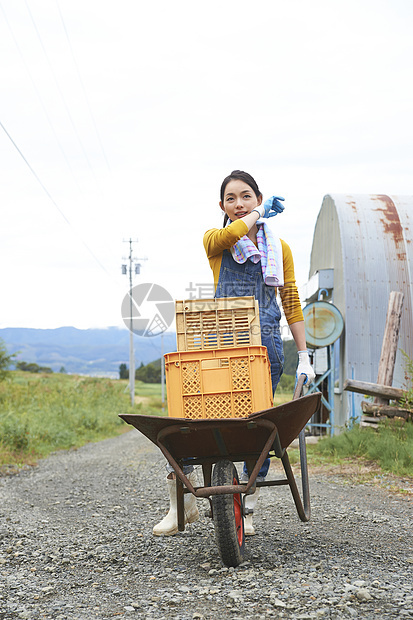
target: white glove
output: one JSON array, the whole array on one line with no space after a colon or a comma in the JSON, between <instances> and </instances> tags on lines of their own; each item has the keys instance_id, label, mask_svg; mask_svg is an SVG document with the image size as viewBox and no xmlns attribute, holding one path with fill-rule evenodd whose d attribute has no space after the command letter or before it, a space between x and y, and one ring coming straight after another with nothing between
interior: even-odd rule
<instances>
[{"instance_id":1,"label":"white glove","mask_svg":"<svg viewBox=\"0 0 413 620\"><path fill-rule=\"evenodd\" d=\"M304 384L308 385L313 382L315 378L315 374L309 360L308 352L306 350L302 351L298 351L299 362L296 373L296 379L302 374L306 375L306 379Z\"/></svg>"},{"instance_id":2,"label":"white glove","mask_svg":"<svg viewBox=\"0 0 413 620\"><path fill-rule=\"evenodd\" d=\"M255 211L260 215L259 220L263 219L265 216L265 208L264 204L260 204L262 205L259 205L252 210L252 212Z\"/></svg>"},{"instance_id":3,"label":"white glove","mask_svg":"<svg viewBox=\"0 0 413 620\"><path fill-rule=\"evenodd\" d=\"M270 218L275 216L283 211L285 207L281 203L280 201L284 201L284 198L275 196L273 196L269 199L268 199L262 204L254 208L253 211L257 211L260 216L256 223L263 223L264 219Z\"/></svg>"}]
</instances>

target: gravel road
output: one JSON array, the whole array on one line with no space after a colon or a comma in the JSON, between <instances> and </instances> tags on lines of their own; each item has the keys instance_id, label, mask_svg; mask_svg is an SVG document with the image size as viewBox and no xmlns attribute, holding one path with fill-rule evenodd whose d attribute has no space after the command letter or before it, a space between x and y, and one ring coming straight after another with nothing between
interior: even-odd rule
<instances>
[{"instance_id":1,"label":"gravel road","mask_svg":"<svg viewBox=\"0 0 413 620\"><path fill-rule=\"evenodd\" d=\"M223 568L216 549L212 523L204 514L206 500L199 501L202 518L174 537L153 538L152 527L166 512L166 500L164 460L160 452L136 431L132 431L117 438L86 446L79 450L55 453L33 468L0 478L0 619L47 619L137 618L177 620L228 618L258 619L277 618L305 619L316 618L413 618L411 505L408 495L391 493L384 485L354 484L344 477L331 472L310 474L313 519L306 525L299 521L289 490L283 487L262 489L255 521L257 535L247 539L247 561L235 569Z\"/></svg>"}]
</instances>

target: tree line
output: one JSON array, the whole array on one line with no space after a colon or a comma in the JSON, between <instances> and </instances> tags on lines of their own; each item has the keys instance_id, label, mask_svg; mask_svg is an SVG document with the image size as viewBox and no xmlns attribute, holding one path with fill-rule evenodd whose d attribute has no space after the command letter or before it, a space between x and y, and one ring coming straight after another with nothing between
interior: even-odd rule
<instances>
[{"instance_id":1,"label":"tree line","mask_svg":"<svg viewBox=\"0 0 413 620\"><path fill-rule=\"evenodd\" d=\"M145 383L161 383L161 367L160 360L145 365L141 363L140 367L135 370L135 380L141 381ZM119 379L129 379L129 370L126 364L120 364L119 369Z\"/></svg>"},{"instance_id":2,"label":"tree line","mask_svg":"<svg viewBox=\"0 0 413 620\"><path fill-rule=\"evenodd\" d=\"M7 377L8 373L13 366L18 370L25 372L36 373L44 373L49 374L53 373L52 368L45 366L41 366L35 363L31 363L23 361L16 362L15 359L18 353L9 354L5 344L0 338L0 381L5 379ZM62 366L59 372L64 373L66 372L65 368Z\"/></svg>"},{"instance_id":3,"label":"tree line","mask_svg":"<svg viewBox=\"0 0 413 620\"><path fill-rule=\"evenodd\" d=\"M295 382L295 374L297 363L297 350L294 342L292 339L289 341L284 341L284 372L280 381L280 389L285 390L293 390ZM161 359L158 359L146 365L141 363L140 367L135 370L135 380L147 383L161 383ZM126 362L119 365L119 379L129 379L129 370Z\"/></svg>"},{"instance_id":4,"label":"tree line","mask_svg":"<svg viewBox=\"0 0 413 620\"><path fill-rule=\"evenodd\" d=\"M39 364L33 363L28 363L24 361L20 361L16 363L16 368L19 370L27 372L36 373L45 373L49 374L54 372L53 371L50 367L42 366L37 365Z\"/></svg>"}]
</instances>

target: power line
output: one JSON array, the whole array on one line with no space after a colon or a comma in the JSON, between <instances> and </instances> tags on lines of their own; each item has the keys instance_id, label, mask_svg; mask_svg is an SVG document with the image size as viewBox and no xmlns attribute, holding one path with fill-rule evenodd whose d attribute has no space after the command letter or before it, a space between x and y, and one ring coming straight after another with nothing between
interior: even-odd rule
<instances>
[{"instance_id":1,"label":"power line","mask_svg":"<svg viewBox=\"0 0 413 620\"><path fill-rule=\"evenodd\" d=\"M56 86L61 97L69 119L78 141L85 158L92 173L94 174L94 170L91 164L77 129L76 125L71 114L62 90L58 81L45 47L43 41L39 32L35 21L28 5L27 0L24 0L27 9L41 46L44 54L47 61Z\"/></svg>"},{"instance_id":2,"label":"power line","mask_svg":"<svg viewBox=\"0 0 413 620\"><path fill-rule=\"evenodd\" d=\"M69 36L68 32L59 4L58 0L55 0L65 33L70 51L72 56L73 61L82 90L87 104L94 128L101 148L102 153L106 162L109 172L110 170L110 166L103 145L101 138L92 110L83 80L82 79L79 68Z\"/></svg>"},{"instance_id":3,"label":"power line","mask_svg":"<svg viewBox=\"0 0 413 620\"><path fill-rule=\"evenodd\" d=\"M6 14L2 5L0 3L0 7L3 14L4 19L8 27L17 49L20 55L22 61L28 74L34 89L41 105L44 113L54 136L57 142L62 154L71 173L79 191L80 191L80 187L78 181L70 164L69 160L63 147L58 137L55 129L39 91L33 78L28 65L26 62L23 54L16 38L9 22Z\"/></svg>"},{"instance_id":4,"label":"power line","mask_svg":"<svg viewBox=\"0 0 413 620\"><path fill-rule=\"evenodd\" d=\"M91 255L108 276L112 277L105 267L73 226L55 200L45 186L20 149L9 133L6 129L2 122L0 120L0 126L15 148L29 169L48 197L65 221L75 232L82 243Z\"/></svg>"}]
</instances>

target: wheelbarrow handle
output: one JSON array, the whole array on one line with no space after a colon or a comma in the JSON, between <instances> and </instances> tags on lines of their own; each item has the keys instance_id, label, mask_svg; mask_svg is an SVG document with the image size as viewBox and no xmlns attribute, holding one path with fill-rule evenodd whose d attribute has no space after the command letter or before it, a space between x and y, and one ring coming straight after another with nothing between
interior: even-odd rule
<instances>
[{"instance_id":1,"label":"wheelbarrow handle","mask_svg":"<svg viewBox=\"0 0 413 620\"><path fill-rule=\"evenodd\" d=\"M295 400L301 397L302 393L303 387L307 378L306 374L301 374L298 378L296 384L292 400Z\"/></svg>"}]
</instances>

